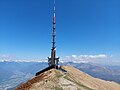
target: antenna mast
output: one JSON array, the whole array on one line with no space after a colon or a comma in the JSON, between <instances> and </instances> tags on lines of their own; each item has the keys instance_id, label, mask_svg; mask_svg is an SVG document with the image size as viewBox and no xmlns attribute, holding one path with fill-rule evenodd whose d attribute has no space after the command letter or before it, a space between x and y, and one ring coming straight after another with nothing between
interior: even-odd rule
<instances>
[{"instance_id":1,"label":"antenna mast","mask_svg":"<svg viewBox=\"0 0 120 90\"><path fill-rule=\"evenodd\" d=\"M53 36L53 40L52 45L53 43L52 49L53 49L57 48L55 46L56 41L55 43L56 31L56 1L54 0L54 11L53 24L53 33L52 38Z\"/></svg>"},{"instance_id":2,"label":"antenna mast","mask_svg":"<svg viewBox=\"0 0 120 90\"><path fill-rule=\"evenodd\" d=\"M56 57L56 48L55 44L56 44L55 40L56 36L56 4L55 0L54 1L54 11L53 22L53 26L52 39L52 46L51 53L51 57L48 57L48 61L49 67L46 68L36 73L36 76L44 72L53 68L58 69L58 67L59 57Z\"/></svg>"},{"instance_id":3,"label":"antenna mast","mask_svg":"<svg viewBox=\"0 0 120 90\"><path fill-rule=\"evenodd\" d=\"M52 44L51 55L50 59L48 56L48 62L49 66L54 66L54 68L58 69L59 56L57 59L56 56L56 45L55 47L56 41L55 43L56 35L56 0L54 0L54 11L53 22L53 26L52 39Z\"/></svg>"}]
</instances>

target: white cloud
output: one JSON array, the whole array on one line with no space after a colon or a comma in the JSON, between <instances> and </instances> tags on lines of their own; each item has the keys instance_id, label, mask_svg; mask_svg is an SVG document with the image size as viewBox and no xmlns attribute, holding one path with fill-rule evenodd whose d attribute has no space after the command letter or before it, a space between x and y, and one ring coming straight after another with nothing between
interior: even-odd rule
<instances>
[{"instance_id":1,"label":"white cloud","mask_svg":"<svg viewBox=\"0 0 120 90\"><path fill-rule=\"evenodd\" d=\"M0 54L0 60L6 60L15 59L16 58L15 55L6 54L2 54L1 56Z\"/></svg>"},{"instance_id":2,"label":"white cloud","mask_svg":"<svg viewBox=\"0 0 120 90\"><path fill-rule=\"evenodd\" d=\"M85 63L86 62L98 60L104 60L109 58L112 57L105 54L99 54L97 55L74 55L62 57L60 57L60 62L73 62L77 63L84 62ZM48 62L48 60L46 59L23 59L25 60L21 59L15 59L17 58L13 55L0 55L0 62Z\"/></svg>"},{"instance_id":3,"label":"white cloud","mask_svg":"<svg viewBox=\"0 0 120 90\"><path fill-rule=\"evenodd\" d=\"M19 60L15 59L17 60L0 60L0 62L40 62L40 63L44 62L48 62L49 61L45 59L37 60L26 60L28 59L24 60Z\"/></svg>"},{"instance_id":4,"label":"white cloud","mask_svg":"<svg viewBox=\"0 0 120 90\"><path fill-rule=\"evenodd\" d=\"M100 54L96 55L78 55L80 56L75 55L67 56L62 59L63 62L69 62L67 61L78 62L86 62L90 61L104 59L106 59L110 56L103 54Z\"/></svg>"}]
</instances>

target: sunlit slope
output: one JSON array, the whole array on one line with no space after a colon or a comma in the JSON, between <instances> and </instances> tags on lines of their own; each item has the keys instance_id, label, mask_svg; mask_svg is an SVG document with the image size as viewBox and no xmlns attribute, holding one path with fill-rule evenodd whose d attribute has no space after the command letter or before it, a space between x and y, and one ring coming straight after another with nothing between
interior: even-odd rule
<instances>
[{"instance_id":1,"label":"sunlit slope","mask_svg":"<svg viewBox=\"0 0 120 90\"><path fill-rule=\"evenodd\" d=\"M64 66L61 68L65 70L68 72L59 71L61 70L52 69L41 74L37 76L25 83L21 85L17 88L15 89L18 90L120 90L120 85L116 83L102 80L95 78L75 68L71 66Z\"/></svg>"}]
</instances>

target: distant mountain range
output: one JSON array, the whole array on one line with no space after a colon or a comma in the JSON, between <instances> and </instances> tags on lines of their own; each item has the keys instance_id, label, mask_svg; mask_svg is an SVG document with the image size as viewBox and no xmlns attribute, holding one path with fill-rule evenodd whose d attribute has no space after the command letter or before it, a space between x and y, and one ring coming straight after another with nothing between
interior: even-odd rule
<instances>
[{"instance_id":1,"label":"distant mountain range","mask_svg":"<svg viewBox=\"0 0 120 90\"><path fill-rule=\"evenodd\" d=\"M47 62L0 62L0 90L8 90L6 89L15 87L21 83L25 82L33 77L34 77L35 73L39 71L48 66ZM91 63L79 63L68 62L64 63L60 63L60 65L69 65L74 66L74 67L79 69L84 72L94 77L99 78L106 80L113 81L120 83L120 66L105 66L97 64Z\"/></svg>"},{"instance_id":2,"label":"distant mountain range","mask_svg":"<svg viewBox=\"0 0 120 90\"><path fill-rule=\"evenodd\" d=\"M29 79L30 79L34 76L36 72L46 67L47 65L47 63L30 62L0 62L0 90L8 90L6 89L14 87L18 85L19 85L19 84L24 82L28 80Z\"/></svg>"},{"instance_id":3,"label":"distant mountain range","mask_svg":"<svg viewBox=\"0 0 120 90\"><path fill-rule=\"evenodd\" d=\"M120 83L120 66L105 66L93 63L78 63L66 62L68 63L64 63L64 65L69 65L73 66L86 73L96 78L100 78L101 79L110 81L114 81L118 83Z\"/></svg>"}]
</instances>

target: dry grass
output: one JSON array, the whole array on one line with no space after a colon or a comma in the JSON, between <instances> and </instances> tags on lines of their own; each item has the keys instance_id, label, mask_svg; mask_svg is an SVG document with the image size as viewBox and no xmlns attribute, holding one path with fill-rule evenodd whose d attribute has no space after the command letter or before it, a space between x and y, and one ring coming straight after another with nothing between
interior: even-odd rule
<instances>
[{"instance_id":1,"label":"dry grass","mask_svg":"<svg viewBox=\"0 0 120 90\"><path fill-rule=\"evenodd\" d=\"M63 66L62 68L66 70L68 72L67 74L61 71L54 69L52 69L41 74L37 76L25 83L16 88L16 90L120 90L120 85L114 82L110 82L102 80L92 77L89 75L81 71L80 71L77 69L70 66Z\"/></svg>"}]
</instances>

